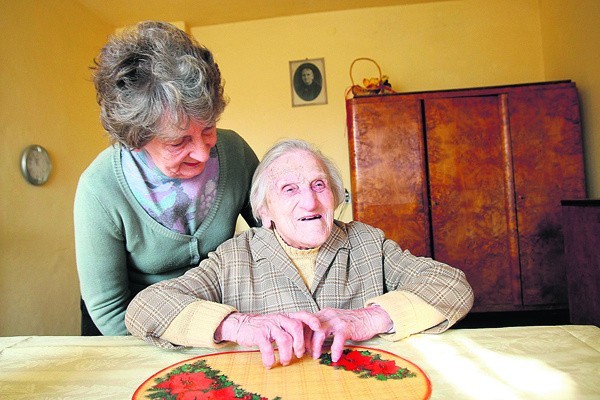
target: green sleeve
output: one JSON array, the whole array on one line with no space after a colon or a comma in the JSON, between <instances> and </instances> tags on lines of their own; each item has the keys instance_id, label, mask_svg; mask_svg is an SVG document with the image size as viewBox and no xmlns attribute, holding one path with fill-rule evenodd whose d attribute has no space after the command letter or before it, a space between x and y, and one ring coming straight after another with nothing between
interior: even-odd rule
<instances>
[{"instance_id":1,"label":"green sleeve","mask_svg":"<svg viewBox=\"0 0 600 400\"><path fill-rule=\"evenodd\" d=\"M80 282L82 296L88 308L90 314L101 332L105 335L126 335L127 331L124 322L125 311L131 297L130 293L126 262L126 251L122 228L105 208L96 195L97 191L110 189L102 186L102 179L98 179L96 175L89 175L83 174L78 186L74 206L75 243L77 266Z\"/></svg>"}]
</instances>

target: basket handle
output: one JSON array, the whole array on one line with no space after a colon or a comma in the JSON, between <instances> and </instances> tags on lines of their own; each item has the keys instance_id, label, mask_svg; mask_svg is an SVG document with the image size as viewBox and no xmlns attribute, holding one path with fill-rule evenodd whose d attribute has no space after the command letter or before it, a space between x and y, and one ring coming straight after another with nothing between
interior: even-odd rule
<instances>
[{"instance_id":1,"label":"basket handle","mask_svg":"<svg viewBox=\"0 0 600 400\"><path fill-rule=\"evenodd\" d=\"M382 80L382 72L380 67L378 63L374 60L369 58L361 57L362 58L357 58L351 63L350 70L350 76L352 84L353 87L355 84L352 74L352 70L354 65L357 61L369 61L373 63L377 67L380 81Z\"/></svg>"}]
</instances>

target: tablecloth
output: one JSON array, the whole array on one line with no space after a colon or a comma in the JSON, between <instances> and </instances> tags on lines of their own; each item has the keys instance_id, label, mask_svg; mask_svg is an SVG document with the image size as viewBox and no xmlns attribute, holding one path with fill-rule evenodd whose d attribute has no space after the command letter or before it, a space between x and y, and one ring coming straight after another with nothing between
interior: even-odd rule
<instances>
[{"instance_id":1,"label":"tablecloth","mask_svg":"<svg viewBox=\"0 0 600 400\"><path fill-rule=\"evenodd\" d=\"M600 328L594 326L565 325L474 329L452 329L441 334L421 334L393 343L381 338L376 338L358 344L391 352L418 365L430 378L432 386L431 399L600 399ZM0 399L112 399L130 399L137 387L157 371L184 360L214 351L201 348L174 350L159 349L133 337L22 336L0 338ZM233 346L224 349L228 351L242 348Z\"/></svg>"}]
</instances>

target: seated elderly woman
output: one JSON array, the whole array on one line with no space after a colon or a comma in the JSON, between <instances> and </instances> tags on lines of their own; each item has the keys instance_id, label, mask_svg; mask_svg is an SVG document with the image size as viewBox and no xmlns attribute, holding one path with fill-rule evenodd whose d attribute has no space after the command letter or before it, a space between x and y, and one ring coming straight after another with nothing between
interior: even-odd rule
<instances>
[{"instance_id":1,"label":"seated elderly woman","mask_svg":"<svg viewBox=\"0 0 600 400\"><path fill-rule=\"evenodd\" d=\"M195 268L180 277L160 282L145 289L134 298L126 313L126 324L131 333L159 346L169 348L177 346L218 347L227 342L236 342L243 346L259 346L264 366L270 369L275 363L273 343L277 345L280 363L287 366L294 356L301 358L306 351L315 358L319 358L325 340L332 335L331 354L335 362L341 357L346 340L363 341L380 334L391 340L398 340L419 332L441 333L467 314L473 304L473 293L462 271L428 258L417 257L385 237L381 230L359 222L346 223L334 220L334 210L343 201L343 186L339 172L332 162L308 143L298 140L287 140L278 143L267 152L255 172L251 189L251 202L254 215L262 221L262 227L248 230L221 245Z\"/></svg>"}]
</instances>

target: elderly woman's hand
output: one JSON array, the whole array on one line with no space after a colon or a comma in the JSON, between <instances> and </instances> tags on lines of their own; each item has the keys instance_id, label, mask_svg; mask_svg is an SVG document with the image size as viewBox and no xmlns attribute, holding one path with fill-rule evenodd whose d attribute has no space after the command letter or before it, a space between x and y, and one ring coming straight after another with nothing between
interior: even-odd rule
<instances>
[{"instance_id":1,"label":"elderly woman's hand","mask_svg":"<svg viewBox=\"0 0 600 400\"><path fill-rule=\"evenodd\" d=\"M269 370L275 363L275 357L272 342L275 342L278 348L280 363L285 366L291 362L293 352L298 359L303 356L306 348L304 339L305 327L310 328L313 332L321 329L319 319L314 315L304 311L292 313L283 313L259 315L239 313L233 313L226 317L215 332L215 341L232 341L244 346L258 346L261 353L263 364Z\"/></svg>"},{"instance_id":2,"label":"elderly woman's hand","mask_svg":"<svg viewBox=\"0 0 600 400\"><path fill-rule=\"evenodd\" d=\"M331 346L331 351L332 361L337 362L342 355L346 340L351 340L360 341L367 340L380 333L385 333L390 331L393 327L393 323L386 311L377 305L364 308L351 310L341 309L325 308L314 314L320 321L321 328L316 330L313 328L312 339L306 338L307 348L315 359L320 357L323 344L327 337L333 336L333 342Z\"/></svg>"}]
</instances>

